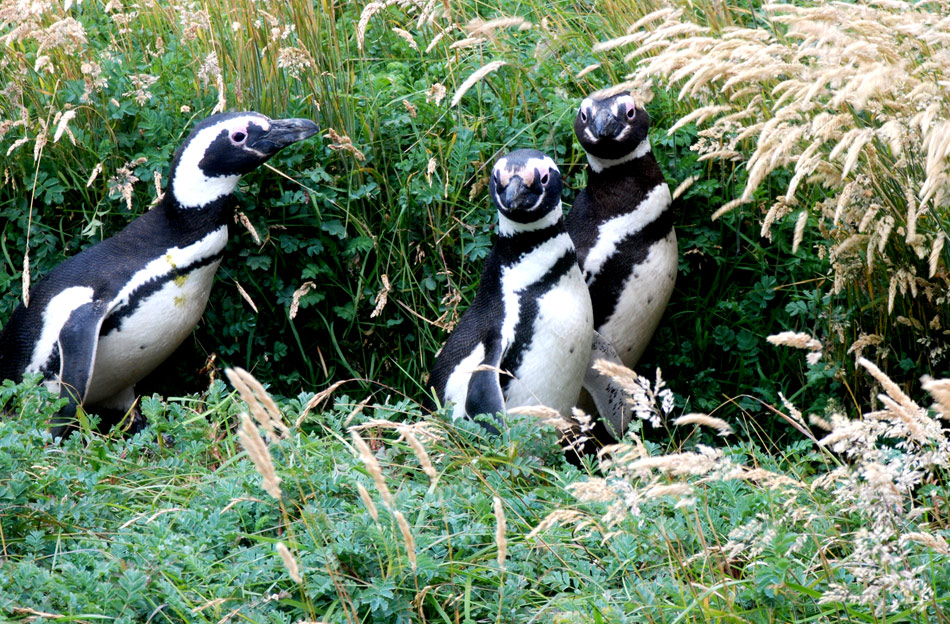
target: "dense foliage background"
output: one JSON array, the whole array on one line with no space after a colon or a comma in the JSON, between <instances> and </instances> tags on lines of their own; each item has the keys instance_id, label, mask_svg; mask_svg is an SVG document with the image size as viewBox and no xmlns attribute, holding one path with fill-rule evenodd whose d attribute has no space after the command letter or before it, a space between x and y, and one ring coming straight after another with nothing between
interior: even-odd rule
<instances>
[{"instance_id":1,"label":"dense foliage background","mask_svg":"<svg viewBox=\"0 0 950 624\"><path fill-rule=\"evenodd\" d=\"M62 2L3 0L0 4L0 293L0 324L20 301L25 274L34 283L65 258L113 233L147 209L162 190L171 154L196 121L221 108L314 118L325 135L290 148L241 183L240 208L209 307L193 338L139 387L152 428L130 440L84 431L62 446L50 445L42 426L55 404L32 381L0 387L0 407L20 416L0 423L0 613L9 618L140 621L616 621L942 621L947 591L945 441L925 407L934 397L950 417L943 386L919 384L922 376L946 377L950 342L947 202L950 17L941 3L763 6L760 2L496 1L267 2L263 0ZM684 185L676 204L681 266L674 298L637 372L653 381L659 368L679 414L704 411L728 421L736 432L731 447L691 425L634 432L625 460L579 471L563 465L553 434L526 416L498 441L420 410L425 378L435 353L474 294L481 261L491 247L494 216L485 191L492 160L509 149L534 146L554 156L566 178L566 205L584 184L586 163L570 127L582 96L623 81L648 104L655 154L672 189ZM294 433L269 447L283 481L282 498L265 495L235 427L244 405L220 379L227 366L241 366L270 388ZM395 494L387 504L349 432L355 424L369 441ZM765 341L786 329L816 339L821 359ZM510 545L499 560L495 495L504 503ZM286 540L305 574L298 583L273 549ZM437 477L422 474L406 426L433 458ZM374 490L378 516L372 518L355 484ZM839 438L818 444L826 420ZM653 382L647 403L664 387Z\"/></svg>"}]
</instances>

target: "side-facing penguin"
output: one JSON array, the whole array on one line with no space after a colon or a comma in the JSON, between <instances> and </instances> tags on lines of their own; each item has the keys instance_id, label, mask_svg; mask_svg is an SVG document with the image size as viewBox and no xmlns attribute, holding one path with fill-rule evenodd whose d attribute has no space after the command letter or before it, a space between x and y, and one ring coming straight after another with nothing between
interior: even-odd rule
<instances>
[{"instance_id":1,"label":"side-facing penguin","mask_svg":"<svg viewBox=\"0 0 950 624\"><path fill-rule=\"evenodd\" d=\"M516 150L496 161L488 187L499 214L498 239L485 261L476 296L441 350L428 381L442 403L454 403L453 418L502 413L516 406L537 405L549 406L568 418L577 399L588 363L593 319L589 294L579 269L573 242L563 226L561 197L562 179L553 159L536 150ZM485 425L494 434L498 429Z\"/></svg>"},{"instance_id":2,"label":"side-facing penguin","mask_svg":"<svg viewBox=\"0 0 950 624\"><path fill-rule=\"evenodd\" d=\"M273 120L256 112L215 114L198 124L178 149L171 164L170 177L163 200L113 236L65 260L31 288L28 307L19 305L0 334L0 379L21 380L24 373L42 373L47 387L70 401L54 418L50 429L54 437L61 437L74 420L77 404L126 413L135 405L134 385L170 355L192 331L204 311L215 273L223 256L234 206L233 194L241 175L251 172L284 147L314 135L319 127L308 119ZM139 429L144 423L138 418L132 428Z\"/></svg>"},{"instance_id":3,"label":"side-facing penguin","mask_svg":"<svg viewBox=\"0 0 950 624\"><path fill-rule=\"evenodd\" d=\"M678 265L678 257L670 191L652 153L649 137L649 117L628 92L610 96L584 98L574 121L574 132L586 152L590 167L587 186L578 195L565 220L567 229L576 246L579 263L590 293L594 314L595 338L591 364L601 356L611 360L610 346L625 366L633 367L642 355L660 320L673 291ZM591 370L585 385L610 386L609 382ZM613 438L624 432L630 415L624 414L620 423L614 422Z\"/></svg>"}]
</instances>

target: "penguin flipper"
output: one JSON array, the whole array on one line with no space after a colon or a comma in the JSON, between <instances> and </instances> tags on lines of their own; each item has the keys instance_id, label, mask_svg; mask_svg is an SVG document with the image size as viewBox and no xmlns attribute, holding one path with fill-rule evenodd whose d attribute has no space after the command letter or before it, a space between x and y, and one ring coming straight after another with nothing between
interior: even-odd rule
<instances>
[{"instance_id":1,"label":"penguin flipper","mask_svg":"<svg viewBox=\"0 0 950 624\"><path fill-rule=\"evenodd\" d=\"M51 424L51 433L54 438L63 436L69 426L74 422L77 408L84 401L92 375L101 327L106 314L106 306L101 302L94 301L82 305L74 309L60 331L58 339L60 358L60 395L70 400L53 418Z\"/></svg>"},{"instance_id":2,"label":"penguin flipper","mask_svg":"<svg viewBox=\"0 0 950 624\"><path fill-rule=\"evenodd\" d=\"M501 358L499 353L496 358L490 355L471 374L465 405L465 410L469 417L479 414L486 414L493 415L505 412L505 401L500 381L500 371L499 366ZM501 431L484 420L479 423L492 435L498 435Z\"/></svg>"},{"instance_id":3,"label":"penguin flipper","mask_svg":"<svg viewBox=\"0 0 950 624\"><path fill-rule=\"evenodd\" d=\"M623 390L613 379L594 368L595 363L600 360L606 360L617 365L624 366L611 343L598 332L593 330L593 336L591 354L583 385L593 401L610 434L617 440L621 439L626 430L630 420L630 408L627 403Z\"/></svg>"}]
</instances>

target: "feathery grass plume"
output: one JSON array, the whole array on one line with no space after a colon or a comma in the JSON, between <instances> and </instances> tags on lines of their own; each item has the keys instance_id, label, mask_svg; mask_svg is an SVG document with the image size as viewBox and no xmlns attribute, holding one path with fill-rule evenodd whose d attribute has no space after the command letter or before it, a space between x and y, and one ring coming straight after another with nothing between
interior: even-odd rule
<instances>
[{"instance_id":1,"label":"feathery grass plume","mask_svg":"<svg viewBox=\"0 0 950 624\"><path fill-rule=\"evenodd\" d=\"M99 162L93 169L86 183L86 188L90 188L102 171L103 167L103 163Z\"/></svg>"},{"instance_id":2,"label":"feathery grass plume","mask_svg":"<svg viewBox=\"0 0 950 624\"><path fill-rule=\"evenodd\" d=\"M939 265L940 255L944 246L944 243L946 239L946 235L941 232L936 238L933 243L929 257L929 277L931 278L935 277Z\"/></svg>"},{"instance_id":3,"label":"feathery grass plume","mask_svg":"<svg viewBox=\"0 0 950 624\"><path fill-rule=\"evenodd\" d=\"M566 432L574 430L578 424L564 418L559 411L549 407L540 405L531 405L529 406L520 406L512 408L508 413L513 414L532 416L536 418L543 424L552 426L560 432Z\"/></svg>"},{"instance_id":4,"label":"feathery grass plume","mask_svg":"<svg viewBox=\"0 0 950 624\"><path fill-rule=\"evenodd\" d=\"M457 105L468 90L480 80L488 74L507 64L505 61L497 60L485 65L470 75L460 86L451 100L450 104L451 108Z\"/></svg>"},{"instance_id":5,"label":"feathery grass plume","mask_svg":"<svg viewBox=\"0 0 950 624\"><path fill-rule=\"evenodd\" d=\"M243 287L237 279L235 279L234 282L236 288L240 296L248 303L251 308L255 313L259 313L258 307L250 295Z\"/></svg>"},{"instance_id":6,"label":"feathery grass plume","mask_svg":"<svg viewBox=\"0 0 950 624\"><path fill-rule=\"evenodd\" d=\"M497 562L500 569L504 570L506 566L507 545L506 532L506 520L501 497L493 496L493 509L496 522L495 539L497 550Z\"/></svg>"},{"instance_id":7,"label":"feathery grass plume","mask_svg":"<svg viewBox=\"0 0 950 624\"><path fill-rule=\"evenodd\" d=\"M594 63L588 65L581 70L575 74L575 79L579 80L588 74L597 69L601 67L601 63Z\"/></svg>"},{"instance_id":8,"label":"feathery grass plume","mask_svg":"<svg viewBox=\"0 0 950 624\"><path fill-rule=\"evenodd\" d=\"M602 478L589 478L589 479L567 485L565 488L581 502L607 502L615 500L619 493L609 485L606 479Z\"/></svg>"},{"instance_id":9,"label":"feathery grass plume","mask_svg":"<svg viewBox=\"0 0 950 624\"><path fill-rule=\"evenodd\" d=\"M133 185L140 180L134 173L134 169L139 163L136 161L126 163L121 167L116 170L116 175L111 178L108 183L111 196L113 194L120 196L125 201L127 210L132 211Z\"/></svg>"},{"instance_id":10,"label":"feathery grass plume","mask_svg":"<svg viewBox=\"0 0 950 624\"><path fill-rule=\"evenodd\" d=\"M6 155L9 157L16 149L30 141L29 137L24 137L13 142L7 150Z\"/></svg>"},{"instance_id":11,"label":"feathery grass plume","mask_svg":"<svg viewBox=\"0 0 950 624\"><path fill-rule=\"evenodd\" d=\"M429 478L431 482L435 482L438 475L425 448L416 436L411 428L406 426L396 428L406 440L416 456L424 472Z\"/></svg>"},{"instance_id":12,"label":"feathery grass plume","mask_svg":"<svg viewBox=\"0 0 950 624\"><path fill-rule=\"evenodd\" d=\"M698 176L690 176L684 180L677 186L672 194L672 199L675 200L681 196L686 190L691 187L694 182L698 179Z\"/></svg>"},{"instance_id":13,"label":"feathery grass plume","mask_svg":"<svg viewBox=\"0 0 950 624\"><path fill-rule=\"evenodd\" d=\"M517 27L521 30L530 29L532 24L523 18L517 17L501 17L486 21L479 18L473 18L464 28L471 37L484 36L492 37L494 31L513 27Z\"/></svg>"},{"instance_id":14,"label":"feathery grass plume","mask_svg":"<svg viewBox=\"0 0 950 624\"><path fill-rule=\"evenodd\" d=\"M411 570L416 571L417 567L417 563L415 541L407 521L402 513L394 509L393 514L399 527L404 540L406 551L410 562Z\"/></svg>"},{"instance_id":15,"label":"feathery grass plume","mask_svg":"<svg viewBox=\"0 0 950 624\"><path fill-rule=\"evenodd\" d=\"M258 472L263 478L262 486L272 497L279 501L282 495L280 488L281 478L276 475L272 458L268 449L256 426L246 412L240 415L241 423L238 432L239 440L254 464Z\"/></svg>"},{"instance_id":16,"label":"feathery grass plume","mask_svg":"<svg viewBox=\"0 0 950 624\"><path fill-rule=\"evenodd\" d=\"M698 413L691 413L679 417L673 420L673 425L679 426L691 424L706 426L716 430L720 436L724 437L733 434L733 429L728 423L721 419Z\"/></svg>"},{"instance_id":17,"label":"feathery grass plume","mask_svg":"<svg viewBox=\"0 0 950 624\"><path fill-rule=\"evenodd\" d=\"M401 433L405 430L413 433L417 438L421 437L434 442L444 439L445 435L444 431L437 423L426 421L419 421L411 424L396 422L384 419L376 418L371 418L363 423L351 427L350 430L360 431L378 429L391 429ZM401 436L397 441L402 440Z\"/></svg>"},{"instance_id":18,"label":"feathery grass plume","mask_svg":"<svg viewBox=\"0 0 950 624\"><path fill-rule=\"evenodd\" d=\"M437 107L445 97L447 92L445 86L440 83L432 83L426 93L426 102L433 102Z\"/></svg>"},{"instance_id":19,"label":"feathery grass plume","mask_svg":"<svg viewBox=\"0 0 950 624\"><path fill-rule=\"evenodd\" d=\"M273 399L256 378L244 369L237 367L225 368L225 373L231 383L238 391L241 397L247 404L257 422L271 439L282 439L287 437L290 431L283 421L282 414Z\"/></svg>"},{"instance_id":20,"label":"feathery grass plume","mask_svg":"<svg viewBox=\"0 0 950 624\"><path fill-rule=\"evenodd\" d=\"M923 545L944 555L950 555L950 546L943 536L920 532L912 532L901 535L901 541L912 541Z\"/></svg>"},{"instance_id":21,"label":"feathery grass plume","mask_svg":"<svg viewBox=\"0 0 950 624\"><path fill-rule=\"evenodd\" d=\"M392 496L387 485L379 463L373 454L369 446L356 430L351 430L351 436L360 458L372 478L377 489L384 503L388 508L392 509L393 503Z\"/></svg>"},{"instance_id":22,"label":"feathery grass plume","mask_svg":"<svg viewBox=\"0 0 950 624\"><path fill-rule=\"evenodd\" d=\"M306 281L294 291L289 312L289 317L292 321L296 316L299 310L300 300L301 298L312 290L316 288L316 284L312 281Z\"/></svg>"},{"instance_id":23,"label":"feathery grass plume","mask_svg":"<svg viewBox=\"0 0 950 624\"><path fill-rule=\"evenodd\" d=\"M594 369L612 379L627 395L627 401L632 407L638 418L650 422L653 427L660 427L662 422L671 413L674 406L674 398L672 393L665 385L660 368L656 368L654 384L623 365L604 360L597 360L594 364Z\"/></svg>"},{"instance_id":24,"label":"feathery grass plume","mask_svg":"<svg viewBox=\"0 0 950 624\"><path fill-rule=\"evenodd\" d=\"M24 254L22 266L21 283L22 300L24 307L29 307L31 278L29 255L29 249L27 244Z\"/></svg>"},{"instance_id":25,"label":"feathery grass plume","mask_svg":"<svg viewBox=\"0 0 950 624\"><path fill-rule=\"evenodd\" d=\"M359 495L363 503L374 522L378 523L379 521L378 511L369 493L361 483L357 483L357 487Z\"/></svg>"},{"instance_id":26,"label":"feathery grass plume","mask_svg":"<svg viewBox=\"0 0 950 624\"><path fill-rule=\"evenodd\" d=\"M369 2L364 8L360 16L357 26L357 45L359 50L362 51L364 46L366 29L370 20L373 16L381 11L393 2Z\"/></svg>"},{"instance_id":27,"label":"feathery grass plume","mask_svg":"<svg viewBox=\"0 0 950 624\"><path fill-rule=\"evenodd\" d=\"M366 158L364 153L354 146L350 137L340 134L332 128L328 128L327 134L323 136L332 142L327 147L334 151L341 151L349 153L358 161L364 161Z\"/></svg>"},{"instance_id":28,"label":"feathery grass plume","mask_svg":"<svg viewBox=\"0 0 950 624\"><path fill-rule=\"evenodd\" d=\"M811 425L823 430L824 431L831 432L833 428L832 424L827 420L818 416L815 414L809 414L808 420Z\"/></svg>"},{"instance_id":29,"label":"feathery grass plume","mask_svg":"<svg viewBox=\"0 0 950 624\"><path fill-rule=\"evenodd\" d=\"M817 364L822 356L822 345L819 341L804 333L787 331L777 334L768 336L767 341L772 344L786 346L801 349L809 349L810 353L806 355L806 361L811 365Z\"/></svg>"},{"instance_id":30,"label":"feathery grass plume","mask_svg":"<svg viewBox=\"0 0 950 624\"><path fill-rule=\"evenodd\" d=\"M794 232L792 248L792 254L796 253L803 239L804 232L808 217L808 211L801 211L797 220Z\"/></svg>"},{"instance_id":31,"label":"feathery grass plume","mask_svg":"<svg viewBox=\"0 0 950 624\"><path fill-rule=\"evenodd\" d=\"M545 532L552 527L558 525L562 525L575 524L584 518L582 513L574 510L562 509L551 511L535 528L530 531L526 537L527 540L537 537L540 533Z\"/></svg>"},{"instance_id":32,"label":"feathery grass plume","mask_svg":"<svg viewBox=\"0 0 950 624\"><path fill-rule=\"evenodd\" d=\"M58 119L56 123L56 128L54 133L53 142L56 144L64 133L67 133L72 144L76 146L76 139L72 132L68 127L68 123L74 118L77 113L77 109L71 109L60 115L58 113Z\"/></svg>"},{"instance_id":33,"label":"feathery grass plume","mask_svg":"<svg viewBox=\"0 0 950 624\"><path fill-rule=\"evenodd\" d=\"M276 549L284 564L292 580L301 585L303 581L299 571L298 563L284 542L280 541L276 543Z\"/></svg>"},{"instance_id":34,"label":"feathery grass plume","mask_svg":"<svg viewBox=\"0 0 950 624\"><path fill-rule=\"evenodd\" d=\"M235 222L239 222L248 232L257 245L261 245L261 239L256 229L250 221L250 219L241 211L237 211L234 216Z\"/></svg>"},{"instance_id":35,"label":"feathery grass plume","mask_svg":"<svg viewBox=\"0 0 950 624\"><path fill-rule=\"evenodd\" d=\"M715 211L714 218L752 200L763 185L776 183L772 172L782 169L792 176L762 221L762 235L769 237L773 224L794 213L797 218L792 250L797 253L809 216L818 218L816 242L820 250L835 250L833 294L847 293L849 306L884 310L879 293L886 290L888 315L900 300L918 297L907 276L936 292L946 291L950 278L937 268L947 257L940 217L950 205L950 118L950 40L945 35L950 16L930 3L876 2L867 3L763 4L764 19L752 20L753 27L734 26L718 29L678 2L643 17L649 27L632 27L625 36L598 44L595 49L632 48L625 61L637 64L630 78L642 84L675 89L687 113L672 129L691 122L701 125L700 158L743 159L748 174L742 194ZM831 197L834 208L833 224L827 224L829 203L811 201L816 193ZM929 260L927 281L917 277L919 260ZM901 305L938 307L935 298ZM843 336L829 337L841 351L849 341Z\"/></svg>"},{"instance_id":36,"label":"feathery grass plume","mask_svg":"<svg viewBox=\"0 0 950 624\"><path fill-rule=\"evenodd\" d=\"M922 386L935 399L936 403L934 406L935 410L945 419L950 419L950 379L941 379L937 380L924 375Z\"/></svg>"},{"instance_id":37,"label":"feathery grass plume","mask_svg":"<svg viewBox=\"0 0 950 624\"><path fill-rule=\"evenodd\" d=\"M374 310L370 313L370 318L375 318L379 316L385 307L388 301L388 297L391 287L388 276L382 273L381 278L382 285L376 297L376 304Z\"/></svg>"},{"instance_id":38,"label":"feathery grass plume","mask_svg":"<svg viewBox=\"0 0 950 624\"><path fill-rule=\"evenodd\" d=\"M418 50L419 48L411 33L401 28L393 27L391 30L398 36L408 43L410 48L414 50Z\"/></svg>"},{"instance_id":39,"label":"feathery grass plume","mask_svg":"<svg viewBox=\"0 0 950 624\"><path fill-rule=\"evenodd\" d=\"M778 395L784 406L789 412L788 416L800 425L805 426L805 421L802 412L796 407L785 397L783 393L779 392Z\"/></svg>"},{"instance_id":40,"label":"feathery grass plume","mask_svg":"<svg viewBox=\"0 0 950 624\"><path fill-rule=\"evenodd\" d=\"M659 484L650 486L644 490L644 497L648 499L653 498L660 498L666 496L677 498L687 498L692 496L694 492L693 488L689 485L684 483L676 483L672 484Z\"/></svg>"}]
</instances>

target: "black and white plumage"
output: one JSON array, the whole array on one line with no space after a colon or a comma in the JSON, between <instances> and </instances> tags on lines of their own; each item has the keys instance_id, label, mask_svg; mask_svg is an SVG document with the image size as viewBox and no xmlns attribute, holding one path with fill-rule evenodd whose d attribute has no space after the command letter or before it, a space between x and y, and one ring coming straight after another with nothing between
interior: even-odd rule
<instances>
[{"instance_id":1,"label":"black and white plumage","mask_svg":"<svg viewBox=\"0 0 950 624\"><path fill-rule=\"evenodd\" d=\"M516 150L496 161L488 188L499 215L498 239L485 261L476 296L440 353L428 381L442 403L454 402L453 418L503 412L515 406L546 405L569 417L578 396L589 357L593 317L588 292L578 268L574 246L563 225L561 201L562 180L554 161L537 150Z\"/></svg>"},{"instance_id":2,"label":"black and white plumage","mask_svg":"<svg viewBox=\"0 0 950 624\"><path fill-rule=\"evenodd\" d=\"M580 192L564 223L576 246L578 258L592 301L595 329L615 350L624 365L632 368L642 355L660 320L674 288L678 259L670 192L652 152L648 134L650 117L628 92L606 97L588 97L582 101L574 123L575 134L586 151L590 167L587 187ZM625 430L627 415L619 430Z\"/></svg>"},{"instance_id":3,"label":"black and white plumage","mask_svg":"<svg viewBox=\"0 0 950 624\"><path fill-rule=\"evenodd\" d=\"M227 223L234 211L233 193L241 176L252 171L284 147L317 133L317 124L307 119L272 120L256 112L215 114L198 124L175 153L164 198L157 206L141 215L116 235L86 249L57 266L31 289L28 307L18 306L0 334L0 379L20 380L24 373L42 373L49 389L71 399L55 418L50 431L60 437L73 420L77 404L127 412L135 402L134 385L169 356L192 331L203 312L228 238Z\"/></svg>"}]
</instances>

